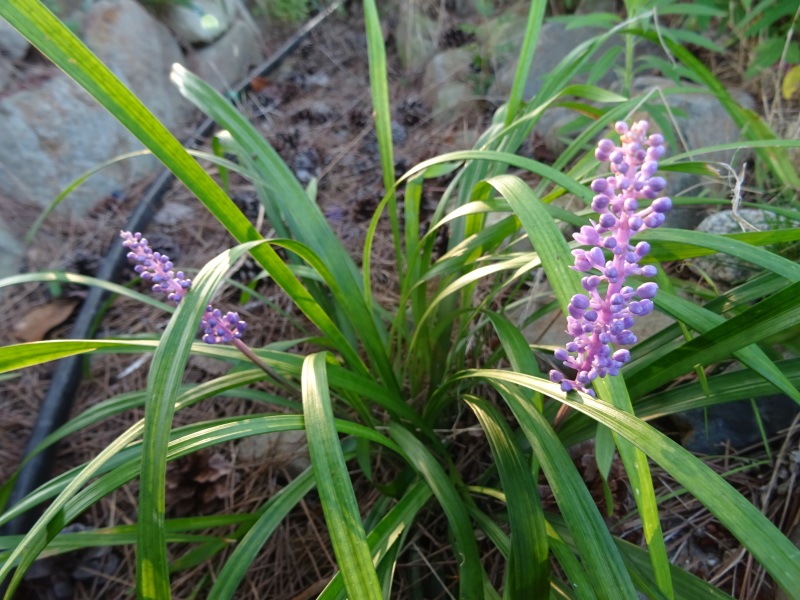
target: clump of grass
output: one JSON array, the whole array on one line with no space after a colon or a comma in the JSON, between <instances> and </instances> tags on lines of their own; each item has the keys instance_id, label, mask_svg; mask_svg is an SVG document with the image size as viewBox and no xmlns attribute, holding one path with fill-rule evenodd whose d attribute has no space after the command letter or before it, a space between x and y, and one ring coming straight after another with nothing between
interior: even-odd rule
<instances>
[{"instance_id":1,"label":"clump of grass","mask_svg":"<svg viewBox=\"0 0 800 600\"><path fill-rule=\"evenodd\" d=\"M777 360L784 348L772 336L800 321L800 265L761 246L774 241L757 232L727 237L667 229L642 231L635 218L654 229L666 203L627 181L613 141L592 150L596 139L636 111L647 110L652 100L571 84L613 30L577 47L555 69L534 98L522 97L546 3L532 2L513 92L473 149L437 156L395 176L384 43L375 2L364 2L372 96L385 193L371 220L358 268L314 201L274 150L242 115L214 90L178 66L171 77L181 93L227 130L224 150L238 161L204 158L250 177L277 237L265 240L213 179L139 102L69 31L33 0L8 0L0 13L117 117L190 189L237 243L206 263L187 288L170 282L185 279L164 262L154 284L181 296L164 332L156 338L57 340L0 347L0 371L8 372L75 354L153 352L146 389L133 396L113 397L81 414L51 437L49 443L131 407L144 407L144 416L97 455L0 514L0 524L49 500L40 518L24 537L5 540L0 575L12 593L37 557L99 544L135 545L139 598L171 598L171 574L208 564L207 597L230 598L268 539L312 490L317 492L337 572L317 596L381 600L401 581L408 596L448 594L462 598L636 598L638 593L661 598L725 598L724 592L668 561L651 461L708 509L790 595L800 591L800 552L761 512L717 473L646 422L657 415L751 397L753 389L779 390L800 403L798 358ZM226 443L264 433L305 430L311 464L253 512L166 519L167 462ZM509 315L536 271L543 272L554 297L534 318L573 318L585 343L619 346L635 342L630 336L602 339L586 312L645 305L680 321L652 338L637 343L602 377L591 377L594 396L582 385L558 385L543 375L537 357L565 359L554 347L533 350ZM226 320L236 331L220 329L221 314L206 311L230 267L248 252L301 312L312 335L248 348L238 317ZM680 43L680 33L645 31L652 13L636 5L619 29L664 43L678 60L720 98L726 110L742 125L772 176L790 186L796 184L781 141L734 102L717 81ZM644 543L634 547L613 534L568 450L575 444L594 438L597 474L606 483L615 452L632 491ZM763 276L693 303L675 291L682 283L661 268L661 263L707 254L719 250L761 267ZM592 118L552 166L516 154L544 111L560 102ZM62 528L126 482L139 482L138 520L134 527L61 534ZM262 398L263 386L287 411L238 415L184 424L174 418L193 405L232 391ZM575 296L616 284L608 260L615 246L589 233L609 232L642 266L627 272L643 300L609 297L595 308ZM373 289L372 249L382 218L389 220L396 279L391 297ZM191 355L227 360L233 368L202 383L183 383ZM424 186L445 174L451 176L427 229L419 228ZM453 551L447 567L431 568L433 544L421 543L430 522ZM592 179L626 191L621 206L596 199L608 190L589 187ZM458 438L465 423L487 451L471 454ZM668 159L662 168L710 172L708 165ZM552 203L569 192L584 204L573 214ZM701 366L736 362L738 372L707 376ZM166 551L176 541L195 545L177 559ZM55 276L30 274L0 282L3 286ZM480 557L489 551L502 557L488 573ZM525 234L533 247L522 252L507 242ZM433 571L430 585L414 575L421 562ZM656 275L660 292L653 298L653 284L636 281L640 275ZM670 387L692 372L699 377L676 392ZM624 153L638 157L636 140L623 139ZM797 230L778 231L783 242L800 239ZM587 287L573 266L597 278ZM615 164L613 183L598 158ZM569 227L582 231L570 243L562 232ZM648 186L663 188L653 166ZM206 332L210 345L196 339L200 322ZM439 253L440 231L447 229L447 247ZM136 292L118 288L120 293L142 301ZM627 82L635 68L628 52ZM502 217L489 225L489 212Z\"/></svg>"}]
</instances>

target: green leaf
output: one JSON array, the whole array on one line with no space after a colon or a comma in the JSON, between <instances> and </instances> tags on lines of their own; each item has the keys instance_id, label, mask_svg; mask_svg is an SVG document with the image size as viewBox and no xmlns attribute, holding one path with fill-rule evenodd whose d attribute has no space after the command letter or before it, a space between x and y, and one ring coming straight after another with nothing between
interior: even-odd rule
<instances>
[{"instance_id":1,"label":"green leaf","mask_svg":"<svg viewBox=\"0 0 800 600\"><path fill-rule=\"evenodd\" d=\"M344 585L350 597L368 600L383 600L382 591L367 542L357 503L334 423L329 393L324 353L307 356L304 362L302 381L304 412L309 448L314 475L337 562L344 579Z\"/></svg>"},{"instance_id":2,"label":"green leaf","mask_svg":"<svg viewBox=\"0 0 800 600\"><path fill-rule=\"evenodd\" d=\"M635 598L636 593L622 561L595 503L561 442L543 416L520 394L515 386L506 386L498 377L489 379L506 401L531 445L575 540L580 558L586 569L593 590L599 599ZM462 377L478 376L479 374L504 373L499 371L465 372ZM524 377L521 381L543 381L530 377ZM521 375L509 373L509 378Z\"/></svg>"},{"instance_id":3,"label":"green leaf","mask_svg":"<svg viewBox=\"0 0 800 600\"><path fill-rule=\"evenodd\" d=\"M631 442L664 469L703 504L746 547L783 589L791 593L800 589L800 571L796 568L800 561L800 551L754 506L712 470L675 442L635 417L607 403L584 394L562 392L559 386L548 381L505 371L478 370L463 373L460 378L483 377L503 391L508 383L539 391L583 413L608 427ZM526 408L525 414L536 415L535 411Z\"/></svg>"},{"instance_id":4,"label":"green leaf","mask_svg":"<svg viewBox=\"0 0 800 600\"><path fill-rule=\"evenodd\" d=\"M800 280L756 305L694 338L637 372L630 385L631 395L638 395L656 388L691 370L697 364L708 365L727 357L733 353L773 334L800 323Z\"/></svg>"},{"instance_id":5,"label":"green leaf","mask_svg":"<svg viewBox=\"0 0 800 600\"><path fill-rule=\"evenodd\" d=\"M521 450L514 444L512 432L497 409L483 399L471 395L463 397L478 418L490 444L507 499L511 537L511 549L506 572L505 597L509 600L525 600L544 597L549 586L549 555L546 537L545 521L539 497L537 484Z\"/></svg>"},{"instance_id":6,"label":"green leaf","mask_svg":"<svg viewBox=\"0 0 800 600\"><path fill-rule=\"evenodd\" d=\"M274 495L261 510L261 515L237 545L218 574L213 586L209 592L207 597L218 599L233 598L239 584L261 549L286 516L313 487L315 483L312 471L308 469Z\"/></svg>"},{"instance_id":7,"label":"green leaf","mask_svg":"<svg viewBox=\"0 0 800 600\"><path fill-rule=\"evenodd\" d=\"M657 44L665 44L677 59L694 72L698 80L707 86L711 92L715 95L748 140L759 141L771 141L777 138L775 134L763 120L754 112L743 108L733 99L730 93L702 62L681 45L666 37L661 37L657 32L650 32L638 31L637 34ZM756 152L781 182L795 189L800 188L800 180L787 153L777 146L773 147L757 147Z\"/></svg>"},{"instance_id":8,"label":"green leaf","mask_svg":"<svg viewBox=\"0 0 800 600\"><path fill-rule=\"evenodd\" d=\"M167 327L153 357L148 379L148 394L145 406L145 423L143 435L142 466L139 494L139 534L137 546L137 593L146 600L162 600L170 598L169 566L164 535L166 468L166 455L176 399L200 320L216 289L230 268L240 256L261 242L255 241L227 251L210 261L198 274Z\"/></svg>"},{"instance_id":9,"label":"green leaf","mask_svg":"<svg viewBox=\"0 0 800 600\"><path fill-rule=\"evenodd\" d=\"M270 182L274 199L281 215L287 222L294 238L310 248L325 264L349 299L348 303L340 307L364 343L365 349L388 387L399 396L399 391L394 373L391 368L385 346L385 332L380 328L364 298L364 292L359 272L354 262L331 229L320 208L310 200L289 168L258 131L228 102L215 90L177 64L173 69L172 80L178 87L181 94L203 110L230 133L246 155L255 157L253 164L263 179ZM338 332L322 330L334 340L339 351L347 354L348 360L357 368L360 363L351 344ZM281 265L264 264L265 268L276 281L283 286L275 271L275 267L287 269L281 260ZM294 292L288 289L289 293L297 303Z\"/></svg>"},{"instance_id":10,"label":"green leaf","mask_svg":"<svg viewBox=\"0 0 800 600\"><path fill-rule=\"evenodd\" d=\"M402 449L409 462L425 481L433 492L446 515L454 536L454 549L458 560L459 570L459 599L464 600L478 600L483 598L482 593L483 582L477 543L463 500L445 471L426 447L411 433L397 423L389 423L389 433Z\"/></svg>"}]
</instances>

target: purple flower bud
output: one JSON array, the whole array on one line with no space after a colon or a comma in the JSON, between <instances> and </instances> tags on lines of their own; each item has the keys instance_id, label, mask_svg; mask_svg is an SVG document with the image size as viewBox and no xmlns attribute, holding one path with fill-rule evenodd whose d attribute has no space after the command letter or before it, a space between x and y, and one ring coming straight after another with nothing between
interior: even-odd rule
<instances>
[{"instance_id":1,"label":"purple flower bud","mask_svg":"<svg viewBox=\"0 0 800 600\"><path fill-rule=\"evenodd\" d=\"M192 282L185 275L183 271L173 272L174 265L166 255L153 251L149 246L147 240L138 233L133 234L125 231L120 231L124 246L131 250L127 256L133 262L137 263L134 269L142 278L153 283L152 289L157 292L166 294L168 299L177 304L183 299ZM201 318L202 340L208 343L229 342L235 338L240 338L246 327L246 323L240 319L237 313L230 312L223 316L221 312L209 305Z\"/></svg>"},{"instance_id":2,"label":"purple flower bud","mask_svg":"<svg viewBox=\"0 0 800 600\"><path fill-rule=\"evenodd\" d=\"M585 255L586 259L590 262L593 267L597 268L601 268L605 263L605 257L602 251L599 247L595 247L588 251L587 251Z\"/></svg>"},{"instance_id":3,"label":"purple flower bud","mask_svg":"<svg viewBox=\"0 0 800 600\"><path fill-rule=\"evenodd\" d=\"M632 197L625 200L623 205L624 209L628 212L633 212L638 210L638 203L636 199Z\"/></svg>"},{"instance_id":4,"label":"purple flower bud","mask_svg":"<svg viewBox=\"0 0 800 600\"><path fill-rule=\"evenodd\" d=\"M603 211L608 205L610 201L609 197L603 194L598 194L593 198L592 203L592 209L597 212Z\"/></svg>"},{"instance_id":5,"label":"purple flower bud","mask_svg":"<svg viewBox=\"0 0 800 600\"><path fill-rule=\"evenodd\" d=\"M573 234L573 238L579 243L583 245L596 245L600 244L600 236L594 228L589 226L582 226L580 232Z\"/></svg>"},{"instance_id":6,"label":"purple flower bud","mask_svg":"<svg viewBox=\"0 0 800 600\"><path fill-rule=\"evenodd\" d=\"M672 207L672 202L670 198L666 197L662 197L657 199L653 202L651 206L652 210L658 213L663 213L669 211Z\"/></svg>"},{"instance_id":7,"label":"purple flower bud","mask_svg":"<svg viewBox=\"0 0 800 600\"><path fill-rule=\"evenodd\" d=\"M653 277L658 273L657 268L653 265L645 265L642 269L642 275L646 277Z\"/></svg>"},{"instance_id":8,"label":"purple flower bud","mask_svg":"<svg viewBox=\"0 0 800 600\"><path fill-rule=\"evenodd\" d=\"M589 307L589 299L585 296L581 294L575 294L571 300L571 304L581 309L585 309Z\"/></svg>"},{"instance_id":9,"label":"purple flower bud","mask_svg":"<svg viewBox=\"0 0 800 600\"><path fill-rule=\"evenodd\" d=\"M609 153L615 149L616 147L613 141L609 139L605 138L598 141L597 147L602 150Z\"/></svg>"},{"instance_id":10,"label":"purple flower bud","mask_svg":"<svg viewBox=\"0 0 800 600\"><path fill-rule=\"evenodd\" d=\"M612 357L615 361L623 363L627 363L630 359L630 354L629 350L625 349L619 349L613 353Z\"/></svg>"},{"instance_id":11,"label":"purple flower bud","mask_svg":"<svg viewBox=\"0 0 800 600\"><path fill-rule=\"evenodd\" d=\"M601 280L600 277L592 275L594 276L589 276L582 278L581 282L584 288L588 292L595 291Z\"/></svg>"},{"instance_id":12,"label":"purple flower bud","mask_svg":"<svg viewBox=\"0 0 800 600\"><path fill-rule=\"evenodd\" d=\"M549 373L549 377L552 383L558 383L560 382L564 379L564 375L560 372L556 370L551 370Z\"/></svg>"},{"instance_id":13,"label":"purple flower bud","mask_svg":"<svg viewBox=\"0 0 800 600\"><path fill-rule=\"evenodd\" d=\"M608 183L606 179L601 178L593 181L590 186L593 191L598 194L602 194L606 192L609 187Z\"/></svg>"},{"instance_id":14,"label":"purple flower bud","mask_svg":"<svg viewBox=\"0 0 800 600\"><path fill-rule=\"evenodd\" d=\"M648 184L649 189L657 193L663 190L666 186L666 180L660 177L653 177L649 179ZM654 160L649 164L657 164Z\"/></svg>"},{"instance_id":15,"label":"purple flower bud","mask_svg":"<svg viewBox=\"0 0 800 600\"><path fill-rule=\"evenodd\" d=\"M654 212L646 217L644 220L644 224L649 228L654 229L658 227L664 223L665 217L663 213L658 212Z\"/></svg>"},{"instance_id":16,"label":"purple flower bud","mask_svg":"<svg viewBox=\"0 0 800 600\"><path fill-rule=\"evenodd\" d=\"M598 222L600 226L605 227L603 228L609 229L613 227L618 221L612 214L608 213L603 213L600 217Z\"/></svg>"},{"instance_id":17,"label":"purple flower bud","mask_svg":"<svg viewBox=\"0 0 800 600\"><path fill-rule=\"evenodd\" d=\"M658 285L654 282L648 282L639 286L636 291L640 298L645 299L650 299L654 298L658 290Z\"/></svg>"}]
</instances>

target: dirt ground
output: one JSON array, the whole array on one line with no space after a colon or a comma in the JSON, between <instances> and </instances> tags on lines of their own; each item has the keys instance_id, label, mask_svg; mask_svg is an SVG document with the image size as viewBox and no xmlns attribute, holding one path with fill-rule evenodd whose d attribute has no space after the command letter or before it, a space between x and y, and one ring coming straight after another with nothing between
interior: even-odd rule
<instances>
[{"instance_id":1,"label":"dirt ground","mask_svg":"<svg viewBox=\"0 0 800 600\"><path fill-rule=\"evenodd\" d=\"M354 7L349 14L333 16L304 43L275 74L254 82L254 92L241 99L241 106L304 183L312 176L319 178L318 200L329 222L355 258L360 256L367 223L384 192L372 120L362 15ZM169 516L253 512L296 473L295 454L275 455L268 460L244 459L239 445L228 444L172 464L168 472ZM275 533L251 569L236 598L306 599L316 597L335 571L319 503L311 493ZM664 504L665 526L674 562L747 598L773 598L767 585L745 596L737 593L760 582L756 566L707 511L694 502L678 496ZM25 271L60 269L93 275L108 247L149 184L149 179L100 202L86 219L59 214L48 219L25 255ZM486 102L453 124L436 126L421 98L418 79L406 77L395 61L390 40L390 75L398 173L434 155L463 148L464 131L483 128L495 107ZM135 578L133 548L117 547L82 552L40 563L31 571L22 597L39 599L128 597ZM175 184L163 200L169 211L147 227L146 234L154 248L163 250L184 270L197 269L233 241L182 186ZM28 284L4 291L0 344L19 342L34 323L51 325L39 334L49 339L67 337L84 291L79 286ZM51 365L26 369L1 382L3 415L0 426L0 481L8 480L19 460L50 379ZM148 362L135 355L103 355L92 359L78 391L73 415L111 396L146 387ZM456 572L442 516L433 512L422 520L427 536L415 542L401 561L396 597L402 598L405 580L449 578ZM53 475L89 460L143 414L133 409L73 435L61 445ZM119 297L106 312L97 336L149 335L163 331L168 317L155 309ZM257 301L235 308L250 325L248 342L254 346L303 335L298 326ZM91 508L77 523L92 528L135 523L137 485L130 483ZM216 397L179 413L176 424L282 409L251 400ZM777 489L785 479L773 481L771 496L762 492L776 471L763 467L730 478L760 506L766 496L766 511L797 514L797 506L772 501L790 495ZM174 576L175 598L202 597L214 570L203 565ZM373 253L376 287L392 300L391 243L383 230ZM271 229L261 220L254 188L244 180L232 175L230 195L266 236ZM462 435L463 461L478 473L489 456L488 446ZM193 357L184 381L200 382L224 372L225 365ZM8 216L19 231L27 229L37 216L32 208L14 205ZM256 289L301 322L302 318L274 286L262 284ZM630 493L620 473L614 491L616 515L630 509ZM640 524L633 518L622 521L615 532L635 543L641 538ZM485 566L497 585L501 583L500 557L486 544ZM586 447L575 456L589 483L593 481L592 447ZM748 449L731 449L728 455L711 462L722 473L739 464L735 455ZM378 497L367 481L355 481L364 510ZM246 283L258 272L248 262L232 277ZM677 486L665 473L655 472L664 495ZM227 291L220 303L238 305L239 291ZM441 190L434 185L425 189L430 207ZM800 433L796 422L784 439L796 440ZM188 546L172 545L172 556L182 556ZM536 153L533 140L522 151ZM443 44L452 44L452 36L443 36ZM592 488L602 498L598 480Z\"/></svg>"}]
</instances>

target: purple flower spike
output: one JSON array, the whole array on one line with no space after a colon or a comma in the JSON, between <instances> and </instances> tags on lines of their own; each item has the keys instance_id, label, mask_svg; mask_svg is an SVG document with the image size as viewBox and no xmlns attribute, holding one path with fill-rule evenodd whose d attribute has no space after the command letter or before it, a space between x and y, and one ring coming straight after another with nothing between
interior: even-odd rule
<instances>
[{"instance_id":1,"label":"purple flower spike","mask_svg":"<svg viewBox=\"0 0 800 600\"><path fill-rule=\"evenodd\" d=\"M658 161L664 154L664 138L659 134L647 135L648 121L640 121L630 126L623 122L616 123L615 130L620 136L620 146L607 139L599 141L595 155L602 162L608 162L613 176L594 180L590 187L596 194L591 206L599 215L598 221L584 227L573 236L578 243L593 248L572 250L575 271L590 272L581 281L588 295L576 294L570 301L566 331L575 338L562 349L558 349L554 355L567 367L577 372L574 380L567 379L559 370L552 370L549 375L551 381L559 384L563 391L577 390L595 396L588 387L595 378L617 375L621 367L631 359L628 349L615 349L611 346L636 344L636 337L630 330L636 316L648 315L654 308L652 301L659 287L653 282L647 282L635 289L625 284L626 278L635 275L653 277L657 271L653 265L640 266L639 261L651 250L646 241L631 245L631 237L639 232L660 226L673 203L666 197L655 197L666 187L666 180L654 175L658 168Z\"/></svg>"},{"instance_id":2,"label":"purple flower spike","mask_svg":"<svg viewBox=\"0 0 800 600\"><path fill-rule=\"evenodd\" d=\"M135 265L134 270L144 279L153 283L153 291L164 293L176 305L182 300L192 283L181 271L173 272L174 265L167 256L154 251L150 248L147 240L139 233L120 231L123 241L123 245L130 250L127 256ZM203 331L203 341L210 344L231 342L234 338L239 339L247 324L233 311L224 315L209 303L199 325Z\"/></svg>"},{"instance_id":3,"label":"purple flower spike","mask_svg":"<svg viewBox=\"0 0 800 600\"><path fill-rule=\"evenodd\" d=\"M153 291L167 294L168 299L178 304L192 283L181 270L176 273L172 270L174 266L170 261L168 257L152 250L149 246L148 241L138 232L134 234L121 230L120 235L123 239L123 245L131 251L127 255L128 259L137 264L134 269L144 280L150 280L153 284Z\"/></svg>"}]
</instances>

